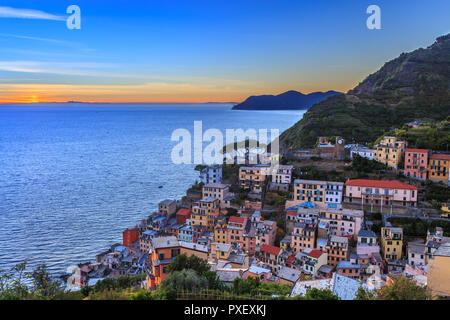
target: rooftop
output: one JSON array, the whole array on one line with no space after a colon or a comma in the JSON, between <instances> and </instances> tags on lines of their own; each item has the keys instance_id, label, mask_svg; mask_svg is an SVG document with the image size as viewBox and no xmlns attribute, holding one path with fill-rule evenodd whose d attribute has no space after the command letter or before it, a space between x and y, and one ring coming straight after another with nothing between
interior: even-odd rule
<instances>
[{"instance_id":1,"label":"rooftop","mask_svg":"<svg viewBox=\"0 0 450 320\"><path fill-rule=\"evenodd\" d=\"M286 267L282 267L280 271L278 273L278 277L292 282L296 282L299 279L301 275L301 271L296 270L291 268Z\"/></svg>"},{"instance_id":2,"label":"rooftop","mask_svg":"<svg viewBox=\"0 0 450 320\"><path fill-rule=\"evenodd\" d=\"M263 244L261 247L261 251L267 252L274 255L278 255L280 253L281 249L280 247L271 246L266 244Z\"/></svg>"},{"instance_id":3,"label":"rooftop","mask_svg":"<svg viewBox=\"0 0 450 320\"><path fill-rule=\"evenodd\" d=\"M162 237L154 238L153 241L153 247L156 249L162 248L166 248L175 247L179 245L179 243L176 237L174 236L169 236L167 237Z\"/></svg>"},{"instance_id":4,"label":"rooftop","mask_svg":"<svg viewBox=\"0 0 450 320\"><path fill-rule=\"evenodd\" d=\"M171 205L171 204L176 202L175 200L171 200L167 199L162 201L158 204L163 205Z\"/></svg>"},{"instance_id":5,"label":"rooftop","mask_svg":"<svg viewBox=\"0 0 450 320\"><path fill-rule=\"evenodd\" d=\"M377 180L359 179L355 179L353 180L349 180L344 184L347 186L371 187L378 188L386 188L399 189L418 190L418 187L408 184L397 181Z\"/></svg>"},{"instance_id":6,"label":"rooftop","mask_svg":"<svg viewBox=\"0 0 450 320\"><path fill-rule=\"evenodd\" d=\"M376 237L376 235L373 231L369 230L361 229L358 234L357 236L360 237Z\"/></svg>"}]
</instances>

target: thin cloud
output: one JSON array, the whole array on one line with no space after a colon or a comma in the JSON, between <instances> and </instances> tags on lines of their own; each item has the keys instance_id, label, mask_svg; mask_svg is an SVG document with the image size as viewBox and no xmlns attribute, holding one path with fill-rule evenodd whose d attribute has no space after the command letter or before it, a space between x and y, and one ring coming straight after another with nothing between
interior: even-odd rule
<instances>
[{"instance_id":1,"label":"thin cloud","mask_svg":"<svg viewBox=\"0 0 450 320\"><path fill-rule=\"evenodd\" d=\"M8 34L0 33L0 37L8 37L12 38L29 40L40 41L53 43L57 44L72 45L77 45L77 43L63 40L53 39L49 38L45 38L29 36L20 35L12 34Z\"/></svg>"},{"instance_id":2,"label":"thin cloud","mask_svg":"<svg viewBox=\"0 0 450 320\"><path fill-rule=\"evenodd\" d=\"M29 9L23 9L1 6L0 7L0 18L12 18L31 19L50 20L59 21L63 21L67 19L63 16L54 15L52 14L37 10Z\"/></svg>"}]
</instances>

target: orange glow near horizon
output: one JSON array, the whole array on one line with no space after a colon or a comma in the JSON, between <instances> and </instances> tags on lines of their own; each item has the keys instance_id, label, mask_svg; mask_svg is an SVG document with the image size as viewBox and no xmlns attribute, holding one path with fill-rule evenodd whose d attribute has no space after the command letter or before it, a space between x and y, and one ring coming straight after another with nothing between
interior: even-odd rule
<instances>
[{"instance_id":1,"label":"orange glow near horizon","mask_svg":"<svg viewBox=\"0 0 450 320\"><path fill-rule=\"evenodd\" d=\"M240 102L253 95L272 94L276 95L291 89L282 86L270 89L251 84L216 84L160 83L145 83L134 85L77 85L55 84L0 84L0 104L19 103L58 102L76 101L98 103L195 103L218 102ZM297 90L306 93L318 91L327 91L331 88L338 91L345 92L349 89L324 83L321 88L310 87L306 85Z\"/></svg>"}]
</instances>

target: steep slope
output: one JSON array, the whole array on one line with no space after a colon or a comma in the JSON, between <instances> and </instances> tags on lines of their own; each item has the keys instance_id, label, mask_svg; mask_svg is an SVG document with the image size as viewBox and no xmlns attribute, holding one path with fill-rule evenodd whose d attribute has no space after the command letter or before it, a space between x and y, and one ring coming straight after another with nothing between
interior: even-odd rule
<instances>
[{"instance_id":1,"label":"steep slope","mask_svg":"<svg viewBox=\"0 0 450 320\"><path fill-rule=\"evenodd\" d=\"M306 94L292 90L278 95L270 95L252 96L248 98L243 102L233 107L233 110L300 110L307 109L316 103L322 101L331 96L343 94L335 91L321 92L317 92Z\"/></svg>"},{"instance_id":2,"label":"steep slope","mask_svg":"<svg viewBox=\"0 0 450 320\"><path fill-rule=\"evenodd\" d=\"M378 71L368 76L364 81L344 95L334 96L312 106L300 121L281 135L280 140L280 145L283 151L299 148L312 147L316 141L317 136L342 136L349 142L372 142L384 132L401 126L406 122L418 119L441 120L450 115L450 34L437 39L434 44L425 49L419 49L409 53L403 53L397 58L388 62Z\"/></svg>"}]
</instances>

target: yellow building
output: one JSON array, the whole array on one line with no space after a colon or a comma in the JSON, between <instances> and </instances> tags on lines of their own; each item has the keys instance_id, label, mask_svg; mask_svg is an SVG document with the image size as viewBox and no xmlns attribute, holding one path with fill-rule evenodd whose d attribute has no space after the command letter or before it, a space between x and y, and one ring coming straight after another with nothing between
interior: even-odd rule
<instances>
[{"instance_id":1,"label":"yellow building","mask_svg":"<svg viewBox=\"0 0 450 320\"><path fill-rule=\"evenodd\" d=\"M224 244L227 243L227 223L225 218L224 217L220 217L218 221L217 220L215 225L214 232L214 242L216 243L220 243Z\"/></svg>"},{"instance_id":2,"label":"yellow building","mask_svg":"<svg viewBox=\"0 0 450 320\"><path fill-rule=\"evenodd\" d=\"M204 198L197 203L192 207L191 220L191 226L206 226L207 230L212 230L214 227L215 221L219 214L219 204L218 199L212 198Z\"/></svg>"},{"instance_id":3,"label":"yellow building","mask_svg":"<svg viewBox=\"0 0 450 320\"><path fill-rule=\"evenodd\" d=\"M395 137L385 136L376 147L374 151L374 160L381 163L385 164L389 167L397 169L405 151L407 144L405 141L400 141Z\"/></svg>"},{"instance_id":4,"label":"yellow building","mask_svg":"<svg viewBox=\"0 0 450 320\"><path fill-rule=\"evenodd\" d=\"M450 204L448 203L443 203L441 207L441 211L444 212L440 215L443 217L447 218L449 217L450 209Z\"/></svg>"},{"instance_id":5,"label":"yellow building","mask_svg":"<svg viewBox=\"0 0 450 320\"><path fill-rule=\"evenodd\" d=\"M449 182L450 160L450 155L444 154L432 154L429 159L428 170L428 176L430 180L438 182L442 182L447 185Z\"/></svg>"},{"instance_id":6,"label":"yellow building","mask_svg":"<svg viewBox=\"0 0 450 320\"><path fill-rule=\"evenodd\" d=\"M443 243L428 260L428 274L427 285L430 290L433 297L441 296L446 297L450 297L450 243Z\"/></svg>"},{"instance_id":7,"label":"yellow building","mask_svg":"<svg viewBox=\"0 0 450 320\"><path fill-rule=\"evenodd\" d=\"M401 259L402 255L403 239L403 232L402 228L396 227L382 227L381 230L381 250L382 256L384 260L397 260Z\"/></svg>"},{"instance_id":8,"label":"yellow building","mask_svg":"<svg viewBox=\"0 0 450 320\"><path fill-rule=\"evenodd\" d=\"M270 165L255 165L253 166L244 166L240 167L239 172L239 178L240 186L245 189L249 189L255 192L262 192L266 182L266 178L270 170Z\"/></svg>"},{"instance_id":9,"label":"yellow building","mask_svg":"<svg viewBox=\"0 0 450 320\"><path fill-rule=\"evenodd\" d=\"M232 246L230 244L216 243L211 243L211 247L210 254L211 260L228 260L230 256L232 250Z\"/></svg>"},{"instance_id":10,"label":"yellow building","mask_svg":"<svg viewBox=\"0 0 450 320\"><path fill-rule=\"evenodd\" d=\"M325 202L326 182L322 181L304 180L294 180L294 201L299 202L311 202L323 207L325 206Z\"/></svg>"}]
</instances>

